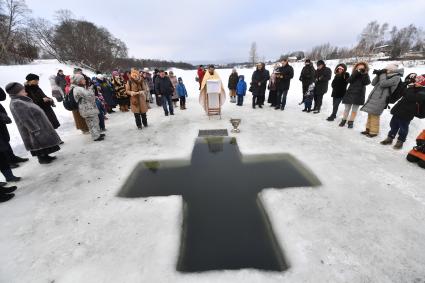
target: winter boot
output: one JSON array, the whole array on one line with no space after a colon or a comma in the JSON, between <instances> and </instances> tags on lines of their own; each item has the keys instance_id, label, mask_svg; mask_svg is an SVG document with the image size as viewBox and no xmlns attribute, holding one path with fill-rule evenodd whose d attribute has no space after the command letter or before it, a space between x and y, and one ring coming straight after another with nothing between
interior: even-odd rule
<instances>
[{"instance_id":1,"label":"winter boot","mask_svg":"<svg viewBox=\"0 0 425 283\"><path fill-rule=\"evenodd\" d=\"M396 144L392 147L397 150L402 149L403 145L404 142L399 140L397 140Z\"/></svg>"},{"instance_id":2,"label":"winter boot","mask_svg":"<svg viewBox=\"0 0 425 283\"><path fill-rule=\"evenodd\" d=\"M11 159L11 163L21 163L29 161L29 159L27 158L22 158L17 156L13 156Z\"/></svg>"},{"instance_id":3,"label":"winter boot","mask_svg":"<svg viewBox=\"0 0 425 283\"><path fill-rule=\"evenodd\" d=\"M380 142L380 144L385 145L391 145L393 142L393 138L389 137L386 138L386 139Z\"/></svg>"},{"instance_id":4,"label":"winter boot","mask_svg":"<svg viewBox=\"0 0 425 283\"><path fill-rule=\"evenodd\" d=\"M1 187L0 190L0 194L9 194L15 191L17 188L16 186L13 186L9 187Z\"/></svg>"},{"instance_id":5,"label":"winter boot","mask_svg":"<svg viewBox=\"0 0 425 283\"><path fill-rule=\"evenodd\" d=\"M5 169L1 169L2 174L3 174L6 179L7 182L16 182L20 181L21 178L19 177L14 176L12 170L9 168Z\"/></svg>"},{"instance_id":6,"label":"winter boot","mask_svg":"<svg viewBox=\"0 0 425 283\"><path fill-rule=\"evenodd\" d=\"M50 159L46 156L48 155L40 155L42 156L38 156L38 160L40 164L48 164L52 162L53 160Z\"/></svg>"},{"instance_id":7,"label":"winter boot","mask_svg":"<svg viewBox=\"0 0 425 283\"><path fill-rule=\"evenodd\" d=\"M369 131L370 133L369 129L364 130L366 131L361 132L361 134L366 136L369 135Z\"/></svg>"},{"instance_id":8,"label":"winter boot","mask_svg":"<svg viewBox=\"0 0 425 283\"><path fill-rule=\"evenodd\" d=\"M336 117L334 115L332 115L330 116L325 120L332 122L330 121L334 121Z\"/></svg>"},{"instance_id":9,"label":"winter boot","mask_svg":"<svg viewBox=\"0 0 425 283\"><path fill-rule=\"evenodd\" d=\"M354 125L354 122L352 121L348 121L348 127L349 129L353 129Z\"/></svg>"},{"instance_id":10,"label":"winter boot","mask_svg":"<svg viewBox=\"0 0 425 283\"><path fill-rule=\"evenodd\" d=\"M379 136L377 134L373 134L369 133L365 135L368 136L366 137L373 138Z\"/></svg>"},{"instance_id":11,"label":"winter boot","mask_svg":"<svg viewBox=\"0 0 425 283\"><path fill-rule=\"evenodd\" d=\"M6 194L0 193L0 203L3 202L5 202L11 199L16 195L12 194Z\"/></svg>"},{"instance_id":12,"label":"winter boot","mask_svg":"<svg viewBox=\"0 0 425 283\"><path fill-rule=\"evenodd\" d=\"M316 108L316 110L312 113L316 114L319 114L320 112L320 108Z\"/></svg>"},{"instance_id":13,"label":"winter boot","mask_svg":"<svg viewBox=\"0 0 425 283\"><path fill-rule=\"evenodd\" d=\"M348 120L343 120L345 119L341 120L340 125L339 123L339 127L344 127L347 121Z\"/></svg>"},{"instance_id":14,"label":"winter boot","mask_svg":"<svg viewBox=\"0 0 425 283\"><path fill-rule=\"evenodd\" d=\"M303 112L307 112L307 108L305 108L301 111Z\"/></svg>"}]
</instances>

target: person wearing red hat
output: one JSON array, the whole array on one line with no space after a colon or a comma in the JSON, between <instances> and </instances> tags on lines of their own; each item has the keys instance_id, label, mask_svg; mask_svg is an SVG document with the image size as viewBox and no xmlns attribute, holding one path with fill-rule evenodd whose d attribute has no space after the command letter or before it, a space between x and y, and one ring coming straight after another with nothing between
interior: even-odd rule
<instances>
[{"instance_id":1,"label":"person wearing red hat","mask_svg":"<svg viewBox=\"0 0 425 283\"><path fill-rule=\"evenodd\" d=\"M410 123L414 117L418 115L421 107L425 105L425 75L415 76L413 75L406 78L408 85L402 92L402 97L395 105L390 112L393 116L390 122L391 129L388 134L388 136L381 144L390 146L398 133L398 138L397 142L394 146L394 149L401 149L406 139L408 132Z\"/></svg>"}]
</instances>

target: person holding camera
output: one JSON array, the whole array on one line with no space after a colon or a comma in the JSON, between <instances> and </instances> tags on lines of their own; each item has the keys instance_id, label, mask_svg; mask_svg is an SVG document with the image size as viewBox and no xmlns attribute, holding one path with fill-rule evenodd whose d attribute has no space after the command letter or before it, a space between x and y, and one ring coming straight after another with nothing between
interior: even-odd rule
<instances>
[{"instance_id":1,"label":"person holding camera","mask_svg":"<svg viewBox=\"0 0 425 283\"><path fill-rule=\"evenodd\" d=\"M362 104L363 105L365 101L366 85L369 85L371 83L369 75L368 76L369 67L367 62L359 62L354 65L352 73L348 80L349 86L345 95L342 102L345 106L345 108L342 120L339 125L340 127L344 127L348 120L348 128L352 129L354 126L354 121L357 115L358 110Z\"/></svg>"},{"instance_id":2,"label":"person holding camera","mask_svg":"<svg viewBox=\"0 0 425 283\"><path fill-rule=\"evenodd\" d=\"M397 64L390 64L381 70L374 70L373 73L375 76L371 83L374 87L369 96L365 104L360 110L368 113L368 117L366 125L366 129L361 133L364 135L371 138L375 137L379 134L380 126L380 117L384 110L387 108L389 96L395 91L404 73L404 69L399 69Z\"/></svg>"},{"instance_id":3,"label":"person holding camera","mask_svg":"<svg viewBox=\"0 0 425 283\"><path fill-rule=\"evenodd\" d=\"M26 76L25 90L28 95L28 97L32 99L32 101L42 109L51 123L54 129L59 128L60 124L52 108L56 106L53 99L49 97L47 97L43 91L39 86L39 76L31 73Z\"/></svg>"},{"instance_id":4,"label":"person holding camera","mask_svg":"<svg viewBox=\"0 0 425 283\"><path fill-rule=\"evenodd\" d=\"M390 122L390 130L386 139L380 143L383 145L391 145L397 134L399 135L396 143L393 148L396 149L401 149L407 137L409 129L410 122L418 115L421 108L425 103L425 75L409 74L405 80L408 86L402 89L402 97L391 110L392 118Z\"/></svg>"}]
</instances>

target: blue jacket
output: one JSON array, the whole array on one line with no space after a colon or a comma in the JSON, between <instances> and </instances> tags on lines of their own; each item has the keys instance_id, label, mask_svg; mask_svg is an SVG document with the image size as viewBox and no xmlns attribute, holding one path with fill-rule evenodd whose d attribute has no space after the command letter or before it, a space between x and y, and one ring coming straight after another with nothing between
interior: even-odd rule
<instances>
[{"instance_id":1,"label":"blue jacket","mask_svg":"<svg viewBox=\"0 0 425 283\"><path fill-rule=\"evenodd\" d=\"M187 97L188 95L187 96L187 91L184 84L182 83L178 83L178 85L176 87L177 94L181 97Z\"/></svg>"},{"instance_id":2,"label":"blue jacket","mask_svg":"<svg viewBox=\"0 0 425 283\"><path fill-rule=\"evenodd\" d=\"M245 96L247 88L247 86L246 82L242 79L240 79L237 85L236 90L236 94L239 96Z\"/></svg>"}]
</instances>

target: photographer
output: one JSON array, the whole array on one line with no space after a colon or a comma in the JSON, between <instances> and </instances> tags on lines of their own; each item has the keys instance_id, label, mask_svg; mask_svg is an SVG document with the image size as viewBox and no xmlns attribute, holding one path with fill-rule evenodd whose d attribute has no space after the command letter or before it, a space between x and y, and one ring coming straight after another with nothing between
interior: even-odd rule
<instances>
[{"instance_id":1,"label":"photographer","mask_svg":"<svg viewBox=\"0 0 425 283\"><path fill-rule=\"evenodd\" d=\"M393 64L389 64L385 69L379 70L374 70L373 73L375 76L371 83L374 87L369 96L365 104L360 110L368 113L368 117L366 125L366 129L361 133L371 138L375 137L379 134L380 124L380 116L384 110L387 106L389 97L396 89L404 73L404 69L398 69L398 65Z\"/></svg>"},{"instance_id":2,"label":"photographer","mask_svg":"<svg viewBox=\"0 0 425 283\"><path fill-rule=\"evenodd\" d=\"M59 128L60 124L52 108L56 106L55 105L53 99L46 96L45 94L39 86L39 76L31 73L26 76L27 83L26 81L25 86L25 90L28 95L28 97L32 99L32 101L42 109L51 123L54 129Z\"/></svg>"},{"instance_id":3,"label":"photographer","mask_svg":"<svg viewBox=\"0 0 425 283\"><path fill-rule=\"evenodd\" d=\"M354 128L354 121L356 117L359 107L364 104L365 100L366 85L370 84L370 78L368 74L369 68L368 64L365 62L359 62L354 65L352 73L348 80L349 86L345 95L342 102L345 106L345 109L342 121L339 125L340 127L344 127L348 120L348 128ZM349 116L351 110L351 116Z\"/></svg>"}]
</instances>

